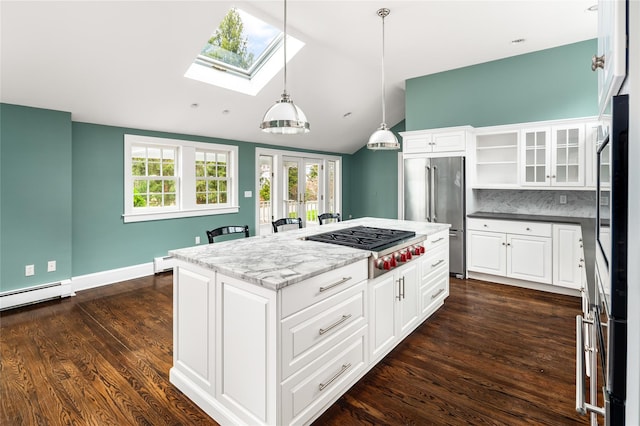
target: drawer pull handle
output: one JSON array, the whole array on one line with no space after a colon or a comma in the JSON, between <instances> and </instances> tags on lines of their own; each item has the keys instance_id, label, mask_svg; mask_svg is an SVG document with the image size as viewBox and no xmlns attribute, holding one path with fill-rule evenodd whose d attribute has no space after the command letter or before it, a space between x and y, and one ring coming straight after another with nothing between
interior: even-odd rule
<instances>
[{"instance_id":1,"label":"drawer pull handle","mask_svg":"<svg viewBox=\"0 0 640 426\"><path fill-rule=\"evenodd\" d=\"M346 363L348 364L343 364L341 370L337 373L325 383L320 383L319 386L319 390L321 391L325 389L327 387L341 375L351 367L351 363Z\"/></svg>"},{"instance_id":2,"label":"drawer pull handle","mask_svg":"<svg viewBox=\"0 0 640 426\"><path fill-rule=\"evenodd\" d=\"M352 315L353 314L349 314L347 315L342 315L341 319L329 326L325 329L321 328L319 330L319 334L322 335L341 324L349 319Z\"/></svg>"},{"instance_id":3,"label":"drawer pull handle","mask_svg":"<svg viewBox=\"0 0 640 426\"><path fill-rule=\"evenodd\" d=\"M444 259L440 259L440 260L433 264L431 264L431 267L435 267L441 264L445 261Z\"/></svg>"},{"instance_id":4,"label":"drawer pull handle","mask_svg":"<svg viewBox=\"0 0 640 426\"><path fill-rule=\"evenodd\" d=\"M444 289L446 288L443 288L439 289L439 291L431 296L431 299L435 299L437 297L446 290Z\"/></svg>"},{"instance_id":5,"label":"drawer pull handle","mask_svg":"<svg viewBox=\"0 0 640 426\"><path fill-rule=\"evenodd\" d=\"M323 292L337 286L342 284L352 279L352 277L345 277L340 280L332 284L325 287L320 287L318 291Z\"/></svg>"},{"instance_id":6,"label":"drawer pull handle","mask_svg":"<svg viewBox=\"0 0 640 426\"><path fill-rule=\"evenodd\" d=\"M443 240L444 240L444 237L441 237L437 239L432 241L432 244L434 244Z\"/></svg>"}]
</instances>

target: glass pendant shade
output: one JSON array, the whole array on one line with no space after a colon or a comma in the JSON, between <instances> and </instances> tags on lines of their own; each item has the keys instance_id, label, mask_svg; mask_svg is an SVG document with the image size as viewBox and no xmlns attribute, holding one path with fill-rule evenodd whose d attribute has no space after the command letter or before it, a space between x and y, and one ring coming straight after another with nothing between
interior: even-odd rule
<instances>
[{"instance_id":1,"label":"glass pendant shade","mask_svg":"<svg viewBox=\"0 0 640 426\"><path fill-rule=\"evenodd\" d=\"M371 135L367 144L367 149L378 150L396 150L400 148L399 143L394 133L387 128L386 124L383 123L380 128Z\"/></svg>"},{"instance_id":2,"label":"glass pendant shade","mask_svg":"<svg viewBox=\"0 0 640 426\"><path fill-rule=\"evenodd\" d=\"M283 93L281 99L274 104L265 114L260 127L265 132L276 134L296 134L307 133L311 130L305 114L298 106L294 104L287 93Z\"/></svg>"}]
</instances>

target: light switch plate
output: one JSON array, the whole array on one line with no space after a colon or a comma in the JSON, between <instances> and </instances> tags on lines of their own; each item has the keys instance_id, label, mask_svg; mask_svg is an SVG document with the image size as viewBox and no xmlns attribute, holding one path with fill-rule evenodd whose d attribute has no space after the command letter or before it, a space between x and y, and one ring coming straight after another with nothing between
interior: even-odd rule
<instances>
[{"instance_id":1,"label":"light switch plate","mask_svg":"<svg viewBox=\"0 0 640 426\"><path fill-rule=\"evenodd\" d=\"M252 196L252 191L244 191L244 197L247 198L251 198Z\"/></svg>"},{"instance_id":2,"label":"light switch plate","mask_svg":"<svg viewBox=\"0 0 640 426\"><path fill-rule=\"evenodd\" d=\"M56 271L57 266L55 260L51 260L53 261L48 261L47 268L47 272L52 272Z\"/></svg>"}]
</instances>

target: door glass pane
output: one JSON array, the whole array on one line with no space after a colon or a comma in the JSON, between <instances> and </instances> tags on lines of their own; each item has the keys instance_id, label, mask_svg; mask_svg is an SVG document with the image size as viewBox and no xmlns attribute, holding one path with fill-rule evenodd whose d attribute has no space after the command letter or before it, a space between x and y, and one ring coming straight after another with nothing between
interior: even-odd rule
<instances>
[{"instance_id":1,"label":"door glass pane","mask_svg":"<svg viewBox=\"0 0 640 426\"><path fill-rule=\"evenodd\" d=\"M577 147L570 147L572 148L568 148L568 155L567 164L578 164L579 162L579 148Z\"/></svg>"},{"instance_id":2,"label":"door glass pane","mask_svg":"<svg viewBox=\"0 0 640 426\"><path fill-rule=\"evenodd\" d=\"M527 149L526 154L526 164L531 165L531 164L535 164L535 151L531 149Z\"/></svg>"},{"instance_id":3,"label":"door glass pane","mask_svg":"<svg viewBox=\"0 0 640 426\"><path fill-rule=\"evenodd\" d=\"M327 171L328 175L327 178L326 201L326 207L328 210L328 212L335 213L337 212L336 199L336 161L327 161Z\"/></svg>"},{"instance_id":4,"label":"door glass pane","mask_svg":"<svg viewBox=\"0 0 640 426\"><path fill-rule=\"evenodd\" d=\"M565 130L558 130L557 133L557 142L558 146L562 146L566 144L567 142L567 131Z\"/></svg>"},{"instance_id":5,"label":"door glass pane","mask_svg":"<svg viewBox=\"0 0 640 426\"><path fill-rule=\"evenodd\" d=\"M545 166L537 166L536 169L536 182L545 182Z\"/></svg>"},{"instance_id":6,"label":"door glass pane","mask_svg":"<svg viewBox=\"0 0 640 426\"><path fill-rule=\"evenodd\" d=\"M567 182L566 176L567 174L567 167L565 166L559 166L557 167L556 178L556 182L560 183L564 183Z\"/></svg>"},{"instance_id":7,"label":"door glass pane","mask_svg":"<svg viewBox=\"0 0 640 426\"><path fill-rule=\"evenodd\" d=\"M535 167L526 166L526 181L529 182L534 182L535 180Z\"/></svg>"},{"instance_id":8,"label":"door glass pane","mask_svg":"<svg viewBox=\"0 0 640 426\"><path fill-rule=\"evenodd\" d=\"M319 204L319 185L320 163L316 161L307 161L305 164L305 192L304 196L306 220L308 226L312 224L319 224L317 219Z\"/></svg>"},{"instance_id":9,"label":"door glass pane","mask_svg":"<svg viewBox=\"0 0 640 426\"><path fill-rule=\"evenodd\" d=\"M260 155L259 160L259 184L260 188L259 193L259 235L267 234L272 232L271 222L275 219L273 214L272 197L273 156Z\"/></svg>"},{"instance_id":10,"label":"door glass pane","mask_svg":"<svg viewBox=\"0 0 640 426\"><path fill-rule=\"evenodd\" d=\"M298 201L298 176L299 170L297 161L284 161L284 173L286 180L283 199L284 207L284 216L293 218L298 217L297 205Z\"/></svg>"},{"instance_id":11,"label":"door glass pane","mask_svg":"<svg viewBox=\"0 0 640 426\"><path fill-rule=\"evenodd\" d=\"M542 131L538 132L537 131L536 136L537 146L542 147L544 147L546 144L546 133Z\"/></svg>"},{"instance_id":12,"label":"door glass pane","mask_svg":"<svg viewBox=\"0 0 640 426\"><path fill-rule=\"evenodd\" d=\"M533 147L535 144L535 134L533 133L526 133L526 147Z\"/></svg>"},{"instance_id":13,"label":"door glass pane","mask_svg":"<svg viewBox=\"0 0 640 426\"><path fill-rule=\"evenodd\" d=\"M573 146L577 146L579 142L579 130L577 129L570 129L568 133L568 143Z\"/></svg>"},{"instance_id":14,"label":"door glass pane","mask_svg":"<svg viewBox=\"0 0 640 426\"><path fill-rule=\"evenodd\" d=\"M557 150L557 164L566 164L567 160L567 155L566 148L558 147Z\"/></svg>"},{"instance_id":15,"label":"door glass pane","mask_svg":"<svg viewBox=\"0 0 640 426\"><path fill-rule=\"evenodd\" d=\"M536 155L536 163L534 164L540 165L544 165L545 163L545 149L543 148L539 149L538 148Z\"/></svg>"},{"instance_id":16,"label":"door glass pane","mask_svg":"<svg viewBox=\"0 0 640 426\"><path fill-rule=\"evenodd\" d=\"M570 182L578 182L579 180L579 166L577 165L572 165L567 167L567 181Z\"/></svg>"}]
</instances>

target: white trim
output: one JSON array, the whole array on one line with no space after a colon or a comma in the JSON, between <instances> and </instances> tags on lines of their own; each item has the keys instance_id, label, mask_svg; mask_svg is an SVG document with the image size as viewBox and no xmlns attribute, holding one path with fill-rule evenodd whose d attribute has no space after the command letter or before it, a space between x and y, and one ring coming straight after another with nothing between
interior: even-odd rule
<instances>
[{"instance_id":1,"label":"white trim","mask_svg":"<svg viewBox=\"0 0 640 426\"><path fill-rule=\"evenodd\" d=\"M168 219L179 218L203 216L212 215L234 213L239 213L239 206L233 206L231 207L213 209L205 209L162 212L153 212L130 214L123 214L122 216L125 223Z\"/></svg>"},{"instance_id":2,"label":"white trim","mask_svg":"<svg viewBox=\"0 0 640 426\"><path fill-rule=\"evenodd\" d=\"M142 277L149 276L154 274L153 266L153 262L149 262L147 263L109 270L73 277L72 276L71 283L74 291L80 291L120 282Z\"/></svg>"},{"instance_id":3,"label":"white trim","mask_svg":"<svg viewBox=\"0 0 640 426\"><path fill-rule=\"evenodd\" d=\"M473 279L493 283L509 285L524 288L571 296L580 297L580 290L556 285L539 283L523 280L516 279L471 271L467 271L467 279Z\"/></svg>"},{"instance_id":4,"label":"white trim","mask_svg":"<svg viewBox=\"0 0 640 426\"><path fill-rule=\"evenodd\" d=\"M59 282L41 285L30 288L19 289L14 292L6 292L5 295L0 295L0 310L8 309L62 297L67 297L75 295L72 290L71 282L67 279Z\"/></svg>"}]
</instances>

